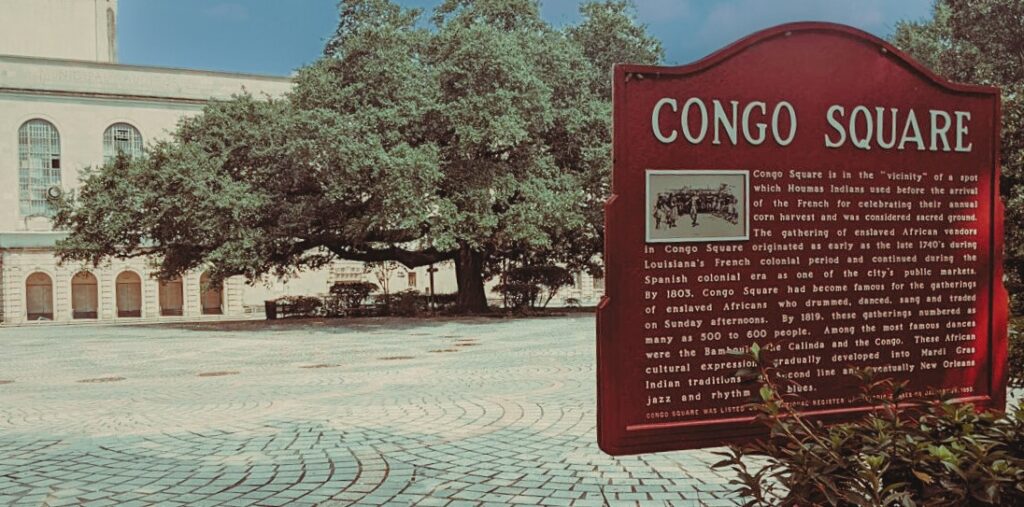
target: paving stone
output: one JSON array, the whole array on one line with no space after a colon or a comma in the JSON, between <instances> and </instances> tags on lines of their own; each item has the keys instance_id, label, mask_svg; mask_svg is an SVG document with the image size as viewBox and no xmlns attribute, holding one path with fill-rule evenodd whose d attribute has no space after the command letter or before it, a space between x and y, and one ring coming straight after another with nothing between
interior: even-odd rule
<instances>
[{"instance_id":1,"label":"paving stone","mask_svg":"<svg viewBox=\"0 0 1024 507\"><path fill-rule=\"evenodd\" d=\"M279 505L459 505L524 503L546 505L738 505L740 499L729 495L730 472L708 468L718 458L706 450L620 457L603 455L595 443L593 316L579 315L563 318L523 319L294 321L135 326L31 326L0 329L0 371L17 382L0 387L0 505ZM468 338L477 345L444 355L429 351L453 348L456 340ZM123 376L131 382L83 384L78 379ZM238 375L199 378L198 372L239 371ZM339 365L328 368L300 368L318 364Z\"/></svg>"}]
</instances>

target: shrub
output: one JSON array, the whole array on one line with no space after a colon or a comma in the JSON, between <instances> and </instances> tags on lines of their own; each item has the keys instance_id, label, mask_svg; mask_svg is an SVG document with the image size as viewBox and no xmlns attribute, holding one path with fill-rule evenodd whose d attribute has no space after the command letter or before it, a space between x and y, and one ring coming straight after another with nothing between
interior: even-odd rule
<instances>
[{"instance_id":1,"label":"shrub","mask_svg":"<svg viewBox=\"0 0 1024 507\"><path fill-rule=\"evenodd\" d=\"M457 298L457 294L435 294L433 298L434 311L449 312L455 309ZM432 297L428 294L417 294L417 308L423 312L430 312Z\"/></svg>"},{"instance_id":2,"label":"shrub","mask_svg":"<svg viewBox=\"0 0 1024 507\"><path fill-rule=\"evenodd\" d=\"M426 302L421 296L417 290L413 289L409 289L393 294L393 302L391 309L394 315L403 316L416 316L427 309Z\"/></svg>"},{"instance_id":3,"label":"shrub","mask_svg":"<svg viewBox=\"0 0 1024 507\"><path fill-rule=\"evenodd\" d=\"M534 284L518 282L508 282L499 284L494 287L494 291L502 295L505 308L522 309L528 308L540 293L540 288Z\"/></svg>"},{"instance_id":4,"label":"shrub","mask_svg":"<svg viewBox=\"0 0 1024 507\"><path fill-rule=\"evenodd\" d=\"M1024 388L1024 317L1011 322L1009 330L1008 359L1007 364L1009 380L1008 381L1010 386L1020 388Z\"/></svg>"},{"instance_id":5,"label":"shrub","mask_svg":"<svg viewBox=\"0 0 1024 507\"><path fill-rule=\"evenodd\" d=\"M371 293L375 292L379 287L375 284L370 282L360 281L339 282L334 283L330 290L331 294L340 305L342 310L348 313L360 309Z\"/></svg>"},{"instance_id":6,"label":"shrub","mask_svg":"<svg viewBox=\"0 0 1024 507\"><path fill-rule=\"evenodd\" d=\"M1020 406L1003 417L991 412L977 413L972 405L955 403L950 400L914 400L904 397L905 384L875 377L869 369L860 373L863 400L876 409L856 421L831 425L804 418L791 404L792 397L780 395L789 381L778 376L766 363L755 345L750 356L760 365L756 372L741 372L747 381L760 382L758 418L770 428L769 438L743 447L731 446L716 467L728 467L737 473L737 493L748 499L746 506L796 506L819 505L846 506L942 506L1024 505L1024 410ZM751 470L744 460L745 456L763 458L759 469Z\"/></svg>"},{"instance_id":7,"label":"shrub","mask_svg":"<svg viewBox=\"0 0 1024 507\"><path fill-rule=\"evenodd\" d=\"M505 306L513 308L529 308L545 307L562 287L572 284L573 280L572 274L566 269L555 265L531 265L512 268L506 271L502 278L502 283L496 286L494 290L501 294L505 301Z\"/></svg>"},{"instance_id":8,"label":"shrub","mask_svg":"<svg viewBox=\"0 0 1024 507\"><path fill-rule=\"evenodd\" d=\"M277 315L280 318L293 317L301 317L322 316L323 303L320 298L311 296L285 296L275 300L275 304L277 308Z\"/></svg>"},{"instance_id":9,"label":"shrub","mask_svg":"<svg viewBox=\"0 0 1024 507\"><path fill-rule=\"evenodd\" d=\"M433 297L433 302L436 308L437 309L442 311L452 309L456 306L457 298L456 292L451 294L435 294ZM425 294L423 297L425 301L424 306L429 308L431 296Z\"/></svg>"},{"instance_id":10,"label":"shrub","mask_svg":"<svg viewBox=\"0 0 1024 507\"><path fill-rule=\"evenodd\" d=\"M374 302L380 315L387 315L404 316L408 317L417 315L428 310L428 306L427 299L415 289L407 289L400 292L388 294L379 294L375 296Z\"/></svg>"}]
</instances>

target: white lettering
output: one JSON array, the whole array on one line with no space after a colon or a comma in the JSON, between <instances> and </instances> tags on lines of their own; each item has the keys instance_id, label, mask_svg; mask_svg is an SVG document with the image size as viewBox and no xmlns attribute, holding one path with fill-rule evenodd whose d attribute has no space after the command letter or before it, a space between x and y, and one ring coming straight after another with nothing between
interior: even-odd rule
<instances>
[{"instance_id":1,"label":"white lettering","mask_svg":"<svg viewBox=\"0 0 1024 507\"><path fill-rule=\"evenodd\" d=\"M785 101L781 101L776 107L773 112L772 119L772 126L773 136L778 144L781 146L786 146L790 144L795 137L797 128L797 120L795 111L792 105ZM790 129L788 137L783 140L779 135L779 125L778 120L780 111L784 108L788 110L790 119Z\"/></svg>"},{"instance_id":2,"label":"white lettering","mask_svg":"<svg viewBox=\"0 0 1024 507\"><path fill-rule=\"evenodd\" d=\"M964 138L968 133L968 125L965 123L971 119L971 113L966 111L955 111L954 115L956 118L956 144L955 151L960 152L970 152L972 148L972 143L963 146Z\"/></svg>"},{"instance_id":3,"label":"white lettering","mask_svg":"<svg viewBox=\"0 0 1024 507\"><path fill-rule=\"evenodd\" d=\"M903 150L907 141L913 141L918 146L917 150L921 151L925 149L925 144L913 109L910 109L908 115L898 148L899 150ZM914 135L908 138L908 133L912 126Z\"/></svg>"},{"instance_id":4,"label":"white lettering","mask_svg":"<svg viewBox=\"0 0 1024 507\"><path fill-rule=\"evenodd\" d=\"M941 136L943 147L942 151L951 151L947 137L948 131L951 125L951 120L950 116L947 112L938 110L930 110L931 128L931 138L930 151L937 151L937 139ZM937 119L942 118L943 122L942 127L938 126Z\"/></svg>"},{"instance_id":5,"label":"white lettering","mask_svg":"<svg viewBox=\"0 0 1024 507\"><path fill-rule=\"evenodd\" d=\"M700 99L696 98L690 98L684 104L682 111L681 120L683 135L691 144L698 144L703 141L708 129L708 112L706 107ZM693 136L690 129L689 122L689 108L696 103L700 114L700 128L698 136Z\"/></svg>"},{"instance_id":6,"label":"white lettering","mask_svg":"<svg viewBox=\"0 0 1024 507\"><path fill-rule=\"evenodd\" d=\"M731 119L726 116L726 112L719 101L715 100L713 103L714 107L714 137L713 144L721 144L719 133L720 128L724 128L727 135L733 145L737 145L737 114L739 101L730 101L731 106Z\"/></svg>"},{"instance_id":7,"label":"white lettering","mask_svg":"<svg viewBox=\"0 0 1024 507\"><path fill-rule=\"evenodd\" d=\"M678 110L677 102L675 99L667 98L663 98L658 101L653 110L652 115L651 124L654 135L661 143L668 144L674 142L677 137L677 132L673 129L668 137L661 132L659 120L661 108L667 104L671 106L673 113Z\"/></svg>"},{"instance_id":8,"label":"white lettering","mask_svg":"<svg viewBox=\"0 0 1024 507\"><path fill-rule=\"evenodd\" d=\"M744 109L742 117L742 128L744 137L748 143L756 146L762 144L765 140L767 127L765 123L759 122L755 124L758 134L756 138L752 136L749 128L750 124L749 119L751 111L755 108L760 109L762 117L767 111L765 102L755 101L747 105Z\"/></svg>"},{"instance_id":9,"label":"white lettering","mask_svg":"<svg viewBox=\"0 0 1024 507\"><path fill-rule=\"evenodd\" d=\"M870 150L870 142L873 132L873 126L870 112L865 106L856 106L852 111L850 116L849 127L851 144L858 148L865 150ZM858 113L864 117L866 124L866 131L863 138L858 138L857 125Z\"/></svg>"},{"instance_id":10,"label":"white lettering","mask_svg":"<svg viewBox=\"0 0 1024 507\"><path fill-rule=\"evenodd\" d=\"M837 105L829 106L827 113L827 120L830 126L832 126L839 136L838 140L834 141L829 138L827 133L825 137L825 146L829 148L837 148L842 146L846 140L846 135L845 130L835 115L838 111L840 118L844 116L845 110L843 106Z\"/></svg>"},{"instance_id":11,"label":"white lettering","mask_svg":"<svg viewBox=\"0 0 1024 507\"><path fill-rule=\"evenodd\" d=\"M898 108L890 108L891 116L891 123L890 127L891 137L887 142L883 137L884 115L885 108L881 107L876 107L877 122L876 137L876 141L879 147L883 149L891 149L896 145L897 118Z\"/></svg>"}]
</instances>

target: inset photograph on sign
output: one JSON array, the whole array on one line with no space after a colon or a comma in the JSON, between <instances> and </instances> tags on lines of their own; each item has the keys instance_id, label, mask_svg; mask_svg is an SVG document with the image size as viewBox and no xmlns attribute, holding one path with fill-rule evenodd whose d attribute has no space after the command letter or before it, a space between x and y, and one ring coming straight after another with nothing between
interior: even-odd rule
<instances>
[{"instance_id":1,"label":"inset photograph on sign","mask_svg":"<svg viewBox=\"0 0 1024 507\"><path fill-rule=\"evenodd\" d=\"M733 241L749 239L749 171L741 170L647 170L646 175L646 241L656 243Z\"/></svg>"}]
</instances>

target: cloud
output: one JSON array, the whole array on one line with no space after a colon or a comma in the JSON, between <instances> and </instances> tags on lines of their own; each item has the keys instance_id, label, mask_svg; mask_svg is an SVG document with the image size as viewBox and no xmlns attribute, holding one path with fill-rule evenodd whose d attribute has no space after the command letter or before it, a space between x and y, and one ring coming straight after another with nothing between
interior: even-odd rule
<instances>
[{"instance_id":1,"label":"cloud","mask_svg":"<svg viewBox=\"0 0 1024 507\"><path fill-rule=\"evenodd\" d=\"M205 16L223 21L234 22L243 22L249 20L249 11L247 7L237 2L218 2L203 8L202 12Z\"/></svg>"}]
</instances>

